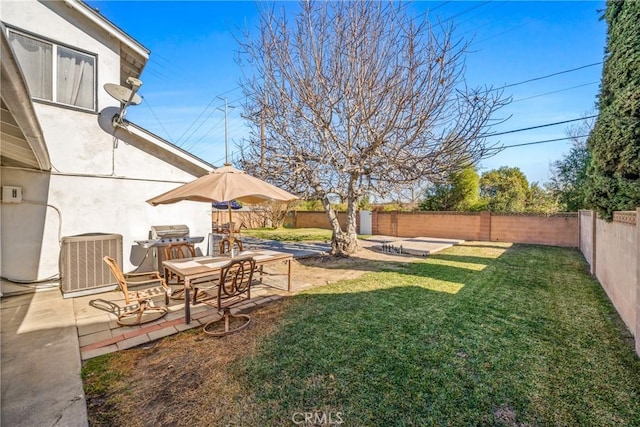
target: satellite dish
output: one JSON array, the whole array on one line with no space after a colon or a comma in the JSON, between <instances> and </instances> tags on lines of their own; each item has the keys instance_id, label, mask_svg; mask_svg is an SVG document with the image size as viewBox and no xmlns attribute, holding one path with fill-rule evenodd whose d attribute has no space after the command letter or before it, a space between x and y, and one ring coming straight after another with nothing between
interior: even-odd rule
<instances>
[{"instance_id":1,"label":"satellite dish","mask_svg":"<svg viewBox=\"0 0 640 427\"><path fill-rule=\"evenodd\" d=\"M139 105L142 101L142 98L132 90L122 86L116 84L110 83L105 83L104 86L105 91L111 96L123 104Z\"/></svg>"}]
</instances>

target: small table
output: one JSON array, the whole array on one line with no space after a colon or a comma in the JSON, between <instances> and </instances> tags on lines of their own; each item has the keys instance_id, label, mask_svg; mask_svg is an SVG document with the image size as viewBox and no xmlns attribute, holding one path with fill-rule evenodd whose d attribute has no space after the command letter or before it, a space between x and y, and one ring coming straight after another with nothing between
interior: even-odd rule
<instances>
[{"instance_id":1,"label":"small table","mask_svg":"<svg viewBox=\"0 0 640 427\"><path fill-rule=\"evenodd\" d=\"M185 321L188 325L191 321L190 310L190 296L191 282L196 279L214 275L220 271L232 258L228 255L221 255L217 256L213 256L189 258L162 261L164 269L176 275L184 280L185 292ZM250 256L256 261L256 267L260 267L277 262L287 262L287 291L291 292L292 276L292 263L293 257L291 254L269 250L247 250L237 254L237 256Z\"/></svg>"}]
</instances>

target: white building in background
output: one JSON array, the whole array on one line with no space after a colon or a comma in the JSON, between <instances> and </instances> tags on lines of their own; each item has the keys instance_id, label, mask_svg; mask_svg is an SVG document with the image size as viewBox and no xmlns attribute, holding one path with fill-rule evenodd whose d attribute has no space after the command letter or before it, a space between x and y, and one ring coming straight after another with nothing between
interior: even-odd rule
<instances>
[{"instance_id":1,"label":"white building in background","mask_svg":"<svg viewBox=\"0 0 640 427\"><path fill-rule=\"evenodd\" d=\"M105 91L104 84L113 83L128 87L127 78L139 78L149 57L149 51L86 4L78 0L46 1L3 1L0 7L2 81L0 85L2 98L0 127L1 181L3 198L0 207L1 257L1 277L20 282L35 282L58 278L60 274L59 262L63 237L94 233L121 234L123 238L123 267L126 271L138 268L144 254L134 241L147 239L152 225L183 224L189 226L191 236L208 236L211 224L211 208L205 203L186 202L153 208L144 201L205 174L214 167L170 143L124 120L121 126L113 126L113 119L120 111L120 103Z\"/></svg>"}]
</instances>

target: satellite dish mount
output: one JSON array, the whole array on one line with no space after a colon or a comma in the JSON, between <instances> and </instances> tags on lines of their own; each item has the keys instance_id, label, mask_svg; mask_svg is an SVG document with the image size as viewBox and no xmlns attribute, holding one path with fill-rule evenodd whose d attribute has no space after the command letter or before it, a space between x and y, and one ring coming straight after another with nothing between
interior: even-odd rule
<instances>
[{"instance_id":1,"label":"satellite dish mount","mask_svg":"<svg viewBox=\"0 0 640 427\"><path fill-rule=\"evenodd\" d=\"M141 97L136 93L142 85L142 83L138 78L130 77L125 81L131 85L131 89L111 83L106 83L104 86L105 91L111 96L120 102L120 111L118 115L114 117L113 122L115 126L117 124L122 125L126 110L129 105L139 105L142 101Z\"/></svg>"}]
</instances>

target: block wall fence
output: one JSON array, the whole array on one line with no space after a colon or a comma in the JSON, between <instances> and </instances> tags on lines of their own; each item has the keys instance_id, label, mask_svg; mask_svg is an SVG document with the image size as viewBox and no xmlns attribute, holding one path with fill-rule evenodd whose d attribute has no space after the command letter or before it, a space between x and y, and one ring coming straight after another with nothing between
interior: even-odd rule
<instances>
[{"instance_id":1,"label":"block wall fence","mask_svg":"<svg viewBox=\"0 0 640 427\"><path fill-rule=\"evenodd\" d=\"M372 231L374 235L402 237L428 237L451 238L480 241L491 241L536 244L579 248L589 265L592 274L597 278L631 333L635 338L636 353L640 356L640 207L636 211L616 212L611 223L598 218L592 211L581 211L577 213L565 213L550 215L519 214L444 212L372 212ZM289 224L295 228L309 227L330 229L325 212L310 212L302 211L291 214ZM339 213L339 221L344 228L346 216Z\"/></svg>"},{"instance_id":2,"label":"block wall fence","mask_svg":"<svg viewBox=\"0 0 640 427\"><path fill-rule=\"evenodd\" d=\"M372 216L372 234L401 237L415 237L422 236L471 240L542 244L559 246L578 247L579 235L578 213L566 213L551 215L513 214L501 214L486 212L467 213L463 212L383 212L373 211ZM295 213L292 225L296 228L312 227L330 229L326 214L322 212L313 212L301 211ZM342 225L347 221L345 214L339 214L339 220Z\"/></svg>"},{"instance_id":3,"label":"block wall fence","mask_svg":"<svg viewBox=\"0 0 640 427\"><path fill-rule=\"evenodd\" d=\"M597 278L619 314L635 338L636 352L640 356L640 207L634 211L614 212L613 221L607 222L601 219L592 211L579 211L580 231L580 249L590 266L591 273Z\"/></svg>"}]
</instances>

